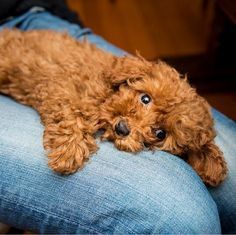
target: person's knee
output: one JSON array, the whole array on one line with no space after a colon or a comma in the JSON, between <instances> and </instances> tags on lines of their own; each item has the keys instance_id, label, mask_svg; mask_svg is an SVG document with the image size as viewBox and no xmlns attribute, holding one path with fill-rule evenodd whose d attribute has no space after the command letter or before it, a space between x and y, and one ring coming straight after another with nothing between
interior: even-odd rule
<instances>
[{"instance_id":1,"label":"person's knee","mask_svg":"<svg viewBox=\"0 0 236 235\"><path fill-rule=\"evenodd\" d=\"M133 181L133 184L128 180L119 179L113 186L104 184L103 190L99 192L99 197L91 207L87 209L86 220L92 230L101 233L141 233L145 234L158 233L220 233L220 226L217 208L213 200L205 188L200 181L192 182L187 186L183 185L182 192L176 182L169 185L162 185L162 182L151 182L151 178L147 179L145 186L141 181L137 182Z\"/></svg>"},{"instance_id":2,"label":"person's knee","mask_svg":"<svg viewBox=\"0 0 236 235\"><path fill-rule=\"evenodd\" d=\"M119 192L114 192L114 194L118 193L118 195L114 201L109 206L110 212L104 214L105 216L101 219L100 223L107 231L116 233L118 232L127 233L144 233L142 234L151 233L220 233L220 224L216 205L206 192L205 197L192 198L185 192L181 193L181 195L173 195L171 191L166 192L166 194L157 194L156 197L150 197L149 193L141 190L139 192L132 189L123 188L123 191L120 187Z\"/></svg>"},{"instance_id":3,"label":"person's knee","mask_svg":"<svg viewBox=\"0 0 236 235\"><path fill-rule=\"evenodd\" d=\"M173 199L171 203L170 201L168 205L169 206L161 208L163 211L163 217L157 227L155 227L154 233L174 233L172 234L181 233L192 233L190 234L197 233L207 233L211 234L212 233L216 234L221 232L220 223L217 208L215 204L212 199L208 199L206 203L201 201L205 201L205 198L197 198L200 199L196 202L194 198L190 198L185 197L184 201L180 200Z\"/></svg>"},{"instance_id":4,"label":"person's knee","mask_svg":"<svg viewBox=\"0 0 236 235\"><path fill-rule=\"evenodd\" d=\"M136 158L135 165L135 172L129 169L134 169L130 161L130 168L123 169L122 176L116 176L116 178L110 178L104 181L103 188L104 190L100 199L101 207L96 207L98 216L95 223L91 223L97 228L97 222L99 221L99 232L122 233L191 233L220 233L220 225L218 213L216 205L206 188L197 175L191 168L181 160L165 153L160 153L158 157L158 161L153 162L151 158L155 158L150 154L146 154L146 160Z\"/></svg>"}]
</instances>

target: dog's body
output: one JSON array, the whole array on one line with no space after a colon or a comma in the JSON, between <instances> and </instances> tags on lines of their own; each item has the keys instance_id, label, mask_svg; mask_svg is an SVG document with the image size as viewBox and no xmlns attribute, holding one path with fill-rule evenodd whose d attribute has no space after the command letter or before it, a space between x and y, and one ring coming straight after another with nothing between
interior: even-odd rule
<instances>
[{"instance_id":1,"label":"dog's body","mask_svg":"<svg viewBox=\"0 0 236 235\"><path fill-rule=\"evenodd\" d=\"M99 129L104 129L103 139L112 140L120 150L135 152L142 150L144 145L154 149L161 149L180 156L187 156L187 160L202 178L205 183L215 186L219 184L225 177L227 169L222 153L214 143L215 134L209 106L205 100L196 94L195 90L187 83L186 79L182 79L176 70L162 62L156 64L149 62L138 56L117 57L105 52L86 42L79 42L67 35L46 30L23 32L16 30L5 30L0 33L0 92L10 96L22 103L31 106L38 111L45 126L44 139L44 147L48 150L49 162L50 167L59 173L74 173L97 149L94 136Z\"/></svg>"}]
</instances>

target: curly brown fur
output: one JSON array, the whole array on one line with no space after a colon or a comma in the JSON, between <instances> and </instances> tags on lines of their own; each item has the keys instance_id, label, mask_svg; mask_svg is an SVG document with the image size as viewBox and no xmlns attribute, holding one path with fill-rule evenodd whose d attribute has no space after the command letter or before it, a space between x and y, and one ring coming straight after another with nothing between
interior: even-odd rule
<instances>
[{"instance_id":1,"label":"curly brown fur","mask_svg":"<svg viewBox=\"0 0 236 235\"><path fill-rule=\"evenodd\" d=\"M183 79L177 71L163 62L153 63L147 61L140 56L131 56L117 57L101 50L85 41L79 42L68 35L45 30L23 32L16 30L5 30L0 33L0 92L10 96L22 103L31 106L38 111L45 126L44 137L44 148L48 150L49 166L57 172L68 174L74 172L83 165L97 148L94 136L99 129L105 129L102 139L112 140L118 149L133 152L141 151L146 145L151 149L163 150L181 156L188 156L187 160L197 172L206 184L217 186L226 176L227 168L222 153L214 143L215 132L213 128L213 121L208 103L189 85L186 78ZM142 101L145 93L149 96L150 102L146 104ZM166 131L159 139L157 134L159 130ZM121 132L116 130L118 124L122 125Z\"/></svg>"}]
</instances>

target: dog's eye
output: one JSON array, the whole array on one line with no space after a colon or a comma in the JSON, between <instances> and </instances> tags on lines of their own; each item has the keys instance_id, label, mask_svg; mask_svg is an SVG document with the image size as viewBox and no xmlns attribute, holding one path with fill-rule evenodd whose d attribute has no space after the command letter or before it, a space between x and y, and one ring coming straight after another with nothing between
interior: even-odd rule
<instances>
[{"instance_id":1,"label":"dog's eye","mask_svg":"<svg viewBox=\"0 0 236 235\"><path fill-rule=\"evenodd\" d=\"M151 102L151 97L150 96L146 94L142 94L141 97L141 102L146 105Z\"/></svg>"},{"instance_id":2,"label":"dog's eye","mask_svg":"<svg viewBox=\"0 0 236 235\"><path fill-rule=\"evenodd\" d=\"M166 132L163 130L156 130L155 132L155 136L160 140L164 140L166 136Z\"/></svg>"}]
</instances>

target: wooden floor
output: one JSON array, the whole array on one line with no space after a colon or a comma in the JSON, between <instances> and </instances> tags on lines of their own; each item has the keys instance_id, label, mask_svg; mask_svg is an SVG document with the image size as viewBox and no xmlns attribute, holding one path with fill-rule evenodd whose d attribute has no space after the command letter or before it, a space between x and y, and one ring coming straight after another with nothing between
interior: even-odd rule
<instances>
[{"instance_id":1,"label":"wooden floor","mask_svg":"<svg viewBox=\"0 0 236 235\"><path fill-rule=\"evenodd\" d=\"M156 60L157 58L178 57L203 54L207 49L209 45L209 36L214 15L213 1L197 0L191 0L191 5L188 0L155 0L67 0L69 6L78 13L85 25L93 29L94 32L102 36L109 41L118 46L131 53L135 53L137 49L144 57L150 60ZM222 91L213 91L210 88L203 94L210 103L210 104L236 121L236 92L231 90L230 92L226 90ZM187 73L190 71L184 71ZM202 85L204 86L204 80Z\"/></svg>"}]
</instances>

